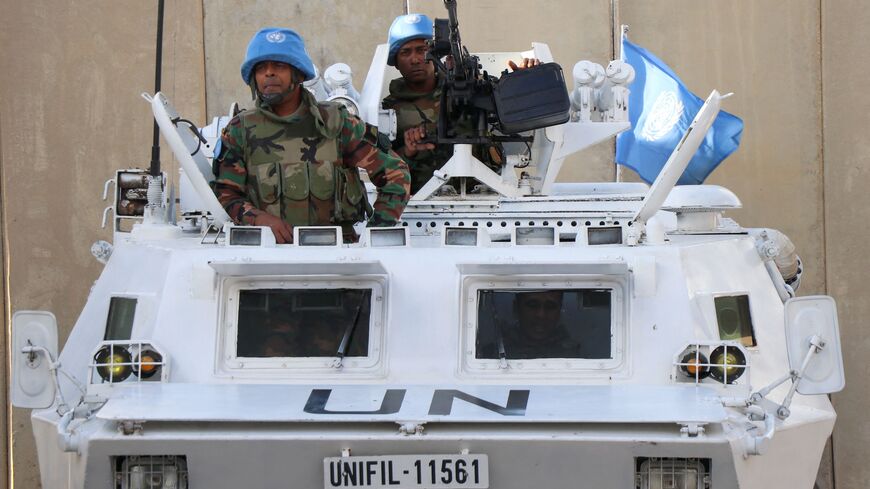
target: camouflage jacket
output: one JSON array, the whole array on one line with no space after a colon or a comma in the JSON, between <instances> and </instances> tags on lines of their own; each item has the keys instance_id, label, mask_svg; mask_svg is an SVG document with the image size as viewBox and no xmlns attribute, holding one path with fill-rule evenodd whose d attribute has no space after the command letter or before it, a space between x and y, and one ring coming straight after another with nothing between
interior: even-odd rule
<instances>
[{"instance_id":1,"label":"camouflage jacket","mask_svg":"<svg viewBox=\"0 0 870 489\"><path fill-rule=\"evenodd\" d=\"M383 109L395 109L397 120L397 137L393 144L393 149L400 155L404 155L404 132L408 129L425 124L429 134L435 135L440 103L441 90L437 83L432 91L425 93L411 91L406 85L404 78L398 78L391 81L389 88L389 94L382 102ZM411 194L415 193L426 184L436 170L442 167L453 154L453 144L438 144L434 150L423 150L411 157L405 157L411 173ZM500 147L486 147L478 145L473 148L473 155L495 171L498 172L503 160ZM471 128L456 128L461 132Z\"/></svg>"},{"instance_id":2,"label":"camouflage jacket","mask_svg":"<svg viewBox=\"0 0 870 489\"><path fill-rule=\"evenodd\" d=\"M231 218L238 224L253 224L258 214L265 212L279 216L291 225L342 225L347 236L354 223L364 219L367 212L372 215L368 220L368 226L393 226L399 218L409 198L410 177L406 163L385 145L379 145L377 129L350 115L339 104L317 103L311 94L303 89L303 102L293 115L281 117L273 113L264 105L240 113L230 121L222 133L221 150L215 161L216 172L215 191L219 200ZM363 168L378 188L378 196L371 212L357 168Z\"/></svg>"}]
</instances>

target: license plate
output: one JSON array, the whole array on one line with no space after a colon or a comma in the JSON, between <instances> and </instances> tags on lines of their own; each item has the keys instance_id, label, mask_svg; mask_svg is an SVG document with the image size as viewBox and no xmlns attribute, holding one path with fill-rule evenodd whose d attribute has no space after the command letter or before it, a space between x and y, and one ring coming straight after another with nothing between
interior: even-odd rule
<instances>
[{"instance_id":1,"label":"license plate","mask_svg":"<svg viewBox=\"0 0 870 489\"><path fill-rule=\"evenodd\" d=\"M487 454L470 455L403 455L332 457L324 459L324 489L345 488L405 489L418 488L461 489L485 489L489 487Z\"/></svg>"}]
</instances>

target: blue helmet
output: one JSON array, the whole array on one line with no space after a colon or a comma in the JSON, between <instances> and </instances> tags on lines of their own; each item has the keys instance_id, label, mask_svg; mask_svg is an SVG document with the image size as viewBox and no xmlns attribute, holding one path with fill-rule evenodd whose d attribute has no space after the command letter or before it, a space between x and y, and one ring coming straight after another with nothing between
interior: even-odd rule
<instances>
[{"instance_id":1,"label":"blue helmet","mask_svg":"<svg viewBox=\"0 0 870 489\"><path fill-rule=\"evenodd\" d=\"M274 61L286 63L294 67L302 73L306 81L315 77L315 67L305 48L302 38L293 30L285 28L264 28L257 32L252 38L248 46L245 59L241 67L241 75L246 84L250 84L253 70L256 64L263 61Z\"/></svg>"},{"instance_id":2,"label":"blue helmet","mask_svg":"<svg viewBox=\"0 0 870 489\"><path fill-rule=\"evenodd\" d=\"M388 37L389 51L387 64L391 66L396 66L396 56L401 47L407 42L416 39L431 39L433 36L433 21L427 16L423 14L409 14L397 17L393 22L390 28Z\"/></svg>"}]
</instances>

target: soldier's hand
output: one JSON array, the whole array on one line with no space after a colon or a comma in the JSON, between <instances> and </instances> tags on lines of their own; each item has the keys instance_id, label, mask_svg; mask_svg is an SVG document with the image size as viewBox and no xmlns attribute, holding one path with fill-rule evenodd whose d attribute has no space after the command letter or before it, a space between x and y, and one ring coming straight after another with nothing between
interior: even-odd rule
<instances>
[{"instance_id":1,"label":"soldier's hand","mask_svg":"<svg viewBox=\"0 0 870 489\"><path fill-rule=\"evenodd\" d=\"M435 148L435 145L431 143L421 143L420 141L426 137L426 131L424 126L416 126L406 130L404 134L404 156L409 157L415 156L419 151L426 150L431 150Z\"/></svg>"},{"instance_id":2,"label":"soldier's hand","mask_svg":"<svg viewBox=\"0 0 870 489\"><path fill-rule=\"evenodd\" d=\"M278 244L292 243L293 235L292 226L280 218L266 212L261 212L255 219L254 224L257 226L268 226L272 231Z\"/></svg>"},{"instance_id":3,"label":"soldier's hand","mask_svg":"<svg viewBox=\"0 0 870 489\"><path fill-rule=\"evenodd\" d=\"M523 58L519 65L518 65L511 60L508 61L508 67L513 71L529 68L542 64L540 60L536 58Z\"/></svg>"}]
</instances>

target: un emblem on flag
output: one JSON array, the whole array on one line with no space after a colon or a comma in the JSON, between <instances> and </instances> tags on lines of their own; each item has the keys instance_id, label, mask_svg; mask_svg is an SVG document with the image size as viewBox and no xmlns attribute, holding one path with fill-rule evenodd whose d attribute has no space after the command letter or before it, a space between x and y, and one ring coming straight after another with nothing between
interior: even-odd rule
<instances>
[{"instance_id":1,"label":"un emblem on flag","mask_svg":"<svg viewBox=\"0 0 870 489\"><path fill-rule=\"evenodd\" d=\"M647 116L640 134L642 138L648 141L655 141L665 136L671 131L682 115L684 110L684 105L676 93L672 91L664 91L659 94Z\"/></svg>"}]
</instances>

